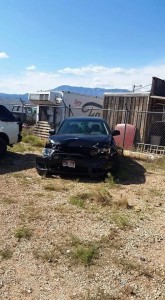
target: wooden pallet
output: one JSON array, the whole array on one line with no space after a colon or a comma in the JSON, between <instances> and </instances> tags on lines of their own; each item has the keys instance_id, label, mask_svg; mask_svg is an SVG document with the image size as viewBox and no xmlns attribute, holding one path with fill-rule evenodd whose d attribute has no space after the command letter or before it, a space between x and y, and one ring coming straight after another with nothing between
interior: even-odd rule
<instances>
[{"instance_id":1,"label":"wooden pallet","mask_svg":"<svg viewBox=\"0 0 165 300\"><path fill-rule=\"evenodd\" d=\"M49 131L51 128L48 122L44 121L38 121L35 126L34 133L36 135L42 138L47 138L49 135Z\"/></svg>"}]
</instances>

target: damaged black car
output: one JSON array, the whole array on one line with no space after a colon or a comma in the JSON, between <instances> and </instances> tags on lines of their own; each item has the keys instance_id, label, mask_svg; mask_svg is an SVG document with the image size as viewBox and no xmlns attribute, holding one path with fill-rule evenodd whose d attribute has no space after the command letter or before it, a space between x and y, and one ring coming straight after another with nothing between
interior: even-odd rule
<instances>
[{"instance_id":1,"label":"damaged black car","mask_svg":"<svg viewBox=\"0 0 165 300\"><path fill-rule=\"evenodd\" d=\"M86 174L90 176L95 175L105 175L109 172L116 172L119 168L119 156L113 136L121 134L116 129L113 133L104 119L95 117L73 117L64 120L58 130L56 134L54 130L50 130L50 135L41 156L36 157L36 169L39 175L46 175L54 174L58 175L63 174L76 174L74 175Z\"/></svg>"}]
</instances>

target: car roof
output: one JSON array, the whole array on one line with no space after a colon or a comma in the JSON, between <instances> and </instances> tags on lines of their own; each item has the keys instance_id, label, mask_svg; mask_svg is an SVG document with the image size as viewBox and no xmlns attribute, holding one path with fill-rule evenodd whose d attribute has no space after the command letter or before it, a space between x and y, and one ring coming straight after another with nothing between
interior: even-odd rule
<instances>
[{"instance_id":1,"label":"car roof","mask_svg":"<svg viewBox=\"0 0 165 300\"><path fill-rule=\"evenodd\" d=\"M99 117L70 117L64 120L70 120L73 121L71 120L75 121L73 120L84 121L104 121L105 123L105 120L103 118Z\"/></svg>"}]
</instances>

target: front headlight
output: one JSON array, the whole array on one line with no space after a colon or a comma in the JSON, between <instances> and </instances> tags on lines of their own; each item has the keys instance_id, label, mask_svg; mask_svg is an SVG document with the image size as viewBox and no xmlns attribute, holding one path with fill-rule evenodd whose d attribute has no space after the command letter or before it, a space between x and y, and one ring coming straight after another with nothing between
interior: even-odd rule
<instances>
[{"instance_id":1,"label":"front headlight","mask_svg":"<svg viewBox=\"0 0 165 300\"><path fill-rule=\"evenodd\" d=\"M108 146L110 145L105 145L102 147L101 148L98 144L98 146L93 146L91 149L91 155L94 156L100 154L106 154L104 155L110 154L111 150L112 149Z\"/></svg>"},{"instance_id":2,"label":"front headlight","mask_svg":"<svg viewBox=\"0 0 165 300\"><path fill-rule=\"evenodd\" d=\"M98 153L103 154L110 154L111 149L109 148L111 147L102 147L104 148L99 148L98 151Z\"/></svg>"},{"instance_id":3,"label":"front headlight","mask_svg":"<svg viewBox=\"0 0 165 300\"><path fill-rule=\"evenodd\" d=\"M42 155L45 156L50 156L54 153L54 149L50 148L44 148L42 152Z\"/></svg>"}]
</instances>

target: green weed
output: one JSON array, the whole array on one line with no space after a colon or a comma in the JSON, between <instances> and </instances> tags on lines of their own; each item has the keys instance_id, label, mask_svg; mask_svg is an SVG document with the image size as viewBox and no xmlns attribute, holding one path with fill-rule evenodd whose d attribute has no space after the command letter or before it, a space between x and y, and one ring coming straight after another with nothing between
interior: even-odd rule
<instances>
[{"instance_id":1,"label":"green weed","mask_svg":"<svg viewBox=\"0 0 165 300\"><path fill-rule=\"evenodd\" d=\"M94 259L98 258L98 247L95 245L89 243L89 244L82 245L77 245L75 248L72 252L72 256L77 262L81 262L82 263L86 266L87 266L91 265Z\"/></svg>"},{"instance_id":2,"label":"green weed","mask_svg":"<svg viewBox=\"0 0 165 300\"><path fill-rule=\"evenodd\" d=\"M14 152L23 153L27 151L27 146L22 143L18 143L14 145L13 148L10 149L11 152Z\"/></svg>"},{"instance_id":3,"label":"green weed","mask_svg":"<svg viewBox=\"0 0 165 300\"><path fill-rule=\"evenodd\" d=\"M126 216L118 213L116 213L112 215L111 218L114 223L115 221L115 223L119 228L123 229L131 226L130 222Z\"/></svg>"},{"instance_id":4,"label":"green weed","mask_svg":"<svg viewBox=\"0 0 165 300\"><path fill-rule=\"evenodd\" d=\"M45 144L45 140L42 139L37 136L30 134L32 135L29 135L23 136L22 142L30 144L31 146L38 147L44 147Z\"/></svg>"},{"instance_id":5,"label":"green weed","mask_svg":"<svg viewBox=\"0 0 165 300\"><path fill-rule=\"evenodd\" d=\"M25 239L30 239L30 238L32 234L32 232L29 228L25 227L19 227L21 228L17 228L15 231L14 235L17 239L18 237L19 242L22 238Z\"/></svg>"},{"instance_id":6,"label":"green weed","mask_svg":"<svg viewBox=\"0 0 165 300\"><path fill-rule=\"evenodd\" d=\"M73 205L75 205L81 208L85 208L86 202L91 199L92 195L89 193L80 193L76 195L70 197L69 203Z\"/></svg>"}]
</instances>

